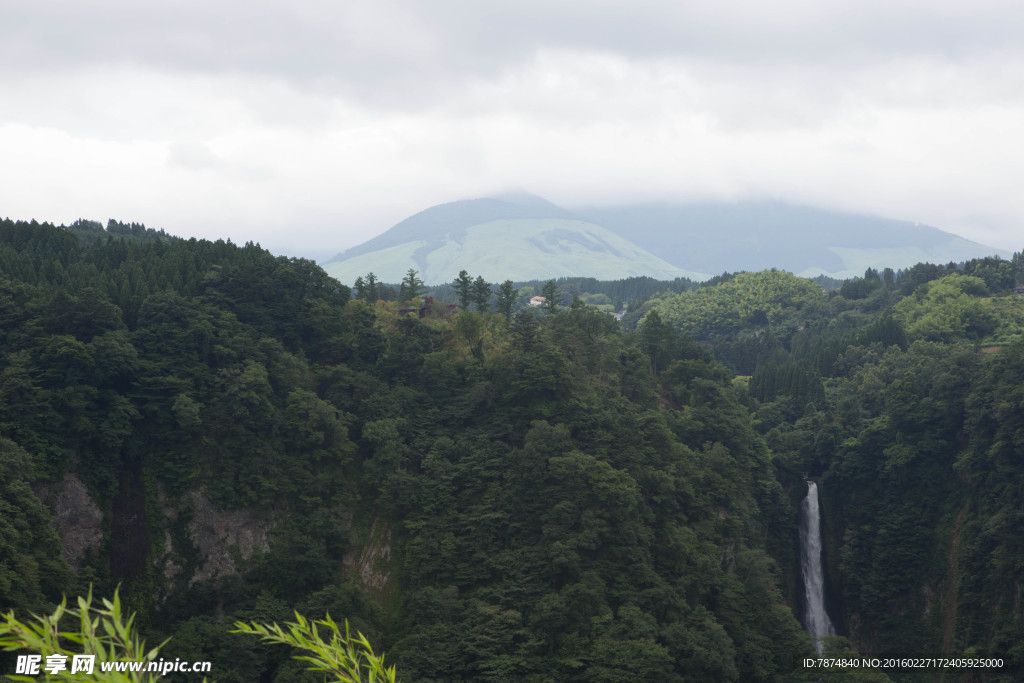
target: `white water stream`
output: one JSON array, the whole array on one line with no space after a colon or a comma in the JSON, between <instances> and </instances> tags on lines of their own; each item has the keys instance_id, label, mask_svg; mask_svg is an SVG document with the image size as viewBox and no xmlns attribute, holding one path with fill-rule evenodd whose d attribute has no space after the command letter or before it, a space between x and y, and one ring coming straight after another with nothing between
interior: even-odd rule
<instances>
[{"instance_id":1,"label":"white water stream","mask_svg":"<svg viewBox=\"0 0 1024 683\"><path fill-rule=\"evenodd\" d=\"M815 646L819 656L823 654L822 637L836 634L825 608L824 580L821 556L822 552L820 512L817 484L808 480L808 492L801 505L799 521L801 570L805 591L805 627L809 634L815 638Z\"/></svg>"}]
</instances>

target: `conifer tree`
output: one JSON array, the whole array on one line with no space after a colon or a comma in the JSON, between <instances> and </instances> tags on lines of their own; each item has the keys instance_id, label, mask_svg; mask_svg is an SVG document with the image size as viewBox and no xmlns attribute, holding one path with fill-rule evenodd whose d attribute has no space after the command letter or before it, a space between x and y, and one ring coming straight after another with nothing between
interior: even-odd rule
<instances>
[{"instance_id":1,"label":"conifer tree","mask_svg":"<svg viewBox=\"0 0 1024 683\"><path fill-rule=\"evenodd\" d=\"M557 309L558 299L560 295L556 284L554 280L549 280L543 287L541 292L545 300L543 306L548 313L555 313Z\"/></svg>"},{"instance_id":2,"label":"conifer tree","mask_svg":"<svg viewBox=\"0 0 1024 683\"><path fill-rule=\"evenodd\" d=\"M496 293L496 304L498 312L502 314L507 320L511 320L512 313L512 309L518 296L518 291L511 280L505 280L499 287Z\"/></svg>"},{"instance_id":3,"label":"conifer tree","mask_svg":"<svg viewBox=\"0 0 1024 683\"><path fill-rule=\"evenodd\" d=\"M457 278L454 280L453 285L459 300L459 305L461 309L466 310L468 309L473 298L473 280L466 270L461 270Z\"/></svg>"},{"instance_id":4,"label":"conifer tree","mask_svg":"<svg viewBox=\"0 0 1024 683\"><path fill-rule=\"evenodd\" d=\"M488 304L491 294L491 284L484 280L481 276L477 276L473 283L472 292L473 301L477 308L478 312L484 312L489 310Z\"/></svg>"},{"instance_id":5,"label":"conifer tree","mask_svg":"<svg viewBox=\"0 0 1024 683\"><path fill-rule=\"evenodd\" d=\"M381 290L376 276L373 272L369 272L365 277L361 276L357 278L354 285L358 292L357 298L371 302L374 302L381 298Z\"/></svg>"},{"instance_id":6,"label":"conifer tree","mask_svg":"<svg viewBox=\"0 0 1024 683\"><path fill-rule=\"evenodd\" d=\"M424 284L417 274L419 272L414 269L410 268L400 284L400 301L407 301L421 296L424 288Z\"/></svg>"}]
</instances>

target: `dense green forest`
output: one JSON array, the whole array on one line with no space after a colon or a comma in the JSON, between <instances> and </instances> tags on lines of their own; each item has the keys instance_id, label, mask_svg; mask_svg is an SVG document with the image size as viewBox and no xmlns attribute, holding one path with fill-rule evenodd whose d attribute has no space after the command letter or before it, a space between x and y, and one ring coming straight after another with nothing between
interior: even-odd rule
<instances>
[{"instance_id":1,"label":"dense green forest","mask_svg":"<svg viewBox=\"0 0 1024 683\"><path fill-rule=\"evenodd\" d=\"M1008 681L1024 676L1024 623L1020 593L1024 566L1024 428L1024 393L1024 298L1012 288L1022 281L1024 261L1018 253L1012 261L986 259L950 266L921 265L900 274L870 272L830 293L783 272L743 273L717 287L651 299L647 311L712 346L716 356L747 386L756 428L772 451L780 482L788 489L799 475L821 477L830 611L855 651L880 654L971 653L1004 656L1014 673L1002 673Z\"/></svg>"},{"instance_id":2,"label":"dense green forest","mask_svg":"<svg viewBox=\"0 0 1024 683\"><path fill-rule=\"evenodd\" d=\"M294 613L348 619L397 665L401 680L767 681L795 679L813 644L801 628L796 520L806 474L822 481L829 608L843 637L830 644L834 651L904 654L972 654L1004 657L1006 669L978 674L987 681L1024 676L1021 584L1024 567L1024 354L1020 257L867 274L834 290L778 271L726 275L699 287L684 283L655 292L643 281L599 289L590 283L546 282L565 304L541 311L421 305L414 271L390 301L371 297L366 278L349 289L308 260L276 257L254 244L176 239L136 224L54 226L6 220L0 231L0 611L41 612L68 595L121 590L144 635L171 657L213 661L218 681L316 681L288 653L229 633L235 621L285 621ZM638 302L625 327L584 300L593 294Z\"/></svg>"}]
</instances>

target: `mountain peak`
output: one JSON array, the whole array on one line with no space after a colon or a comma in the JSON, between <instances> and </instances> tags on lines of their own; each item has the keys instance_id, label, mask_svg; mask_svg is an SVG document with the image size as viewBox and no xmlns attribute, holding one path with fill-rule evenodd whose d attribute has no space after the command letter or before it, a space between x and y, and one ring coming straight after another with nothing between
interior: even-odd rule
<instances>
[{"instance_id":1,"label":"mountain peak","mask_svg":"<svg viewBox=\"0 0 1024 683\"><path fill-rule=\"evenodd\" d=\"M405 219L385 232L330 259L327 263L334 263L413 241L425 240L428 247L438 247L449 234L458 234L470 227L496 220L549 219L564 219L575 218L573 214L538 196L522 192L512 192L496 197L486 197L450 202L432 206Z\"/></svg>"},{"instance_id":2,"label":"mountain peak","mask_svg":"<svg viewBox=\"0 0 1024 683\"><path fill-rule=\"evenodd\" d=\"M561 208L544 198L521 189L515 189L492 195L486 198L494 199L500 201L519 206L527 207L551 209L559 211L564 211Z\"/></svg>"},{"instance_id":3,"label":"mountain peak","mask_svg":"<svg viewBox=\"0 0 1024 683\"><path fill-rule=\"evenodd\" d=\"M407 218L380 235L343 253L323 265L329 274L346 282L372 270L381 280L398 282L410 267L418 270L422 279L429 284L451 281L462 268L492 280L525 280L580 276L614 279L645 275L666 279L681 277L702 278L705 274L677 268L613 232L586 220L538 196L523 192L512 193L436 205Z\"/></svg>"},{"instance_id":4,"label":"mountain peak","mask_svg":"<svg viewBox=\"0 0 1024 683\"><path fill-rule=\"evenodd\" d=\"M328 272L346 282L373 270L382 280L397 282L412 267L428 284L451 280L462 268L491 279L527 280L579 276L613 279L644 275L662 279L681 277L704 280L711 273L778 268L809 277L821 274L842 278L860 275L867 269L905 268L920 262L946 263L990 255L1010 256L998 250L971 242L932 227L906 221L826 210L771 200L735 202L653 203L569 211L529 192L515 190L490 196L435 205L403 220L384 233L333 258L324 265Z\"/></svg>"}]
</instances>

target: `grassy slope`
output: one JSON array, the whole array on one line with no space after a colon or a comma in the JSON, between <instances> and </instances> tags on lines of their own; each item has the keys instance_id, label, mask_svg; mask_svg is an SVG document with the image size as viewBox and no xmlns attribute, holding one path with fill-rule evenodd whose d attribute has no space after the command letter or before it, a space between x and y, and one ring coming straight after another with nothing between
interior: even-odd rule
<instances>
[{"instance_id":1,"label":"grassy slope","mask_svg":"<svg viewBox=\"0 0 1024 683\"><path fill-rule=\"evenodd\" d=\"M481 274L488 280L511 279L519 281L567 276L585 276L608 280L644 275L662 279L681 277L704 280L708 275L677 268L600 226L576 220L560 219L516 219L492 221L470 227L460 234L450 234L437 248L426 249L423 241L410 242L324 266L326 271L343 282L350 282L372 270L382 281L395 282L400 281L409 268L415 268L427 284L452 281L462 269Z\"/></svg>"}]
</instances>

